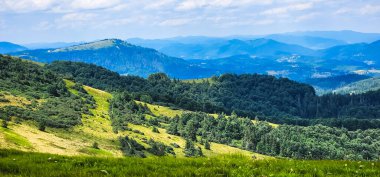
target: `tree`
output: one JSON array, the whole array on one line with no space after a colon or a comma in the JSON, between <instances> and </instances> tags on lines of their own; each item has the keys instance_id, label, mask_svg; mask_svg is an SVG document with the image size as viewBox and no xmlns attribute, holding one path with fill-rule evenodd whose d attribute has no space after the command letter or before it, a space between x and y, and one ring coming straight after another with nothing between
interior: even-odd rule
<instances>
[{"instance_id":1,"label":"tree","mask_svg":"<svg viewBox=\"0 0 380 177\"><path fill-rule=\"evenodd\" d=\"M46 123L43 119L42 121L40 121L38 125L38 129L41 131L45 131L46 127Z\"/></svg>"},{"instance_id":2,"label":"tree","mask_svg":"<svg viewBox=\"0 0 380 177\"><path fill-rule=\"evenodd\" d=\"M152 132L156 133L160 133L158 129L156 128L158 127L153 126L152 131Z\"/></svg>"},{"instance_id":3,"label":"tree","mask_svg":"<svg viewBox=\"0 0 380 177\"><path fill-rule=\"evenodd\" d=\"M96 142L95 141L92 145L92 148L97 149L99 149L99 144Z\"/></svg>"},{"instance_id":4,"label":"tree","mask_svg":"<svg viewBox=\"0 0 380 177\"><path fill-rule=\"evenodd\" d=\"M2 122L2 127L4 128L8 128L8 124L6 120L3 119Z\"/></svg>"},{"instance_id":5,"label":"tree","mask_svg":"<svg viewBox=\"0 0 380 177\"><path fill-rule=\"evenodd\" d=\"M210 150L210 144L208 140L206 139L204 143L204 145L205 149Z\"/></svg>"}]
</instances>

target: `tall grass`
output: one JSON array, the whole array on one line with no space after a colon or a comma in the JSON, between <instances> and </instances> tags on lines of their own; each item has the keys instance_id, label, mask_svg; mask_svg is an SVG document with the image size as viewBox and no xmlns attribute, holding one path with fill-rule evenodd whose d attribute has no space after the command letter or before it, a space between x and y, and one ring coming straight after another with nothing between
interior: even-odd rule
<instances>
[{"instance_id":1,"label":"tall grass","mask_svg":"<svg viewBox=\"0 0 380 177\"><path fill-rule=\"evenodd\" d=\"M51 177L58 176L73 176L77 177L92 176L185 176L265 176L345 176L380 176L380 162L338 161L309 161L278 159L254 161L244 156L236 155L219 156L210 158L177 158L171 157L133 158L129 157L123 158L104 158L82 157L71 157L37 153L29 153L12 150L0 150L0 176L34 176L42 177L47 176Z\"/></svg>"}]
</instances>

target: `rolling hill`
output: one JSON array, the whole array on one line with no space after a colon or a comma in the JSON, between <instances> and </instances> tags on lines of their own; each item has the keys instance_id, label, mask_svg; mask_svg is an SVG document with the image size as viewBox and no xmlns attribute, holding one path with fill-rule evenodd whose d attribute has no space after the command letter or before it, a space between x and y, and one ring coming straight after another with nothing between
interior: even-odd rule
<instances>
[{"instance_id":1,"label":"rolling hill","mask_svg":"<svg viewBox=\"0 0 380 177\"><path fill-rule=\"evenodd\" d=\"M350 116L360 116L369 112L377 116L378 92L371 92L353 97L333 95L325 98L313 96L313 90L310 86L285 79L278 79L269 76L253 75L224 75L200 82L185 82L175 79L171 79L161 73L151 75L146 79L133 76L124 76L90 64L67 62L56 62L43 66L17 58L6 56L0 56L0 116L1 120L0 137L0 154L4 157L13 156L20 152L4 149L15 149L31 152L41 152L73 156L115 157L130 156L137 158L157 159L165 161L177 158L181 162L190 157L200 158L209 157L214 160L221 158L230 159L230 154L239 154L232 157L250 160L266 159L270 160L272 156L288 157L298 159L320 159L373 160L377 159L380 151L377 145L380 140L379 129L371 129L370 125L378 125L377 120L354 119L354 123L367 125L361 130L352 129L350 119L340 118L336 120L323 119L332 123L330 127L321 125L303 126L270 124L259 119L263 117L259 115L254 119L237 115L245 112L242 108L247 107L261 111L266 114L280 115L277 111L288 111L288 115L283 114L279 120L290 118L292 112L305 111L312 108L314 98L321 104L319 114L330 116L337 106L341 116L347 109ZM232 114L225 114L220 110L212 109L215 103L231 109ZM343 100L342 103L347 103L347 99L351 100L350 105L333 105L331 100ZM350 124L349 129L339 127L342 120L347 120ZM3 165L0 169L0 174L6 169L17 168ZM83 85L79 81L91 82L93 87ZM307 118L291 120L305 123ZM103 87L113 93L97 89L94 87ZM186 111L185 106L192 106L193 110ZM76 75L68 75L69 71L75 71ZM51 155L50 160L61 156ZM80 157L66 157L71 160ZM211 113L199 111L203 109ZM215 102L205 102L206 99ZM72 69L65 69L68 65ZM320 119L313 119L316 123ZM325 105L326 100L330 103ZM79 73L90 73L85 75ZM87 159L91 157L81 157Z\"/></svg>"},{"instance_id":2,"label":"rolling hill","mask_svg":"<svg viewBox=\"0 0 380 177\"><path fill-rule=\"evenodd\" d=\"M21 51L26 50L27 50L27 48L23 46L15 44L8 42L0 42L0 54L4 54L8 53Z\"/></svg>"},{"instance_id":3,"label":"rolling hill","mask_svg":"<svg viewBox=\"0 0 380 177\"><path fill-rule=\"evenodd\" d=\"M357 94L364 93L370 91L375 91L380 89L380 78L367 78L369 79L362 80L355 82L352 83L336 89L332 91L333 93L342 94Z\"/></svg>"}]
</instances>

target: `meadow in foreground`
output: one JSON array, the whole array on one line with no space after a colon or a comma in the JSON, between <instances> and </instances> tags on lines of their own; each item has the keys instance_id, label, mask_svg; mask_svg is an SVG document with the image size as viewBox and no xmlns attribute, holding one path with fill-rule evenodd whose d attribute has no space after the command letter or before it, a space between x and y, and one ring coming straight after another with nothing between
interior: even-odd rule
<instances>
[{"instance_id":1,"label":"meadow in foreground","mask_svg":"<svg viewBox=\"0 0 380 177\"><path fill-rule=\"evenodd\" d=\"M0 176L35 176L42 177L47 176L51 177L56 176L74 176L78 177L85 176L235 176L335 176L380 176L380 162L360 161L331 161L327 160L317 161L293 160L282 159L260 160L253 160L244 156L236 155L231 155L219 156L208 158L185 158L163 157L135 158L130 157L122 158L112 158L74 157L37 153L24 152L12 150L0 150Z\"/></svg>"}]
</instances>

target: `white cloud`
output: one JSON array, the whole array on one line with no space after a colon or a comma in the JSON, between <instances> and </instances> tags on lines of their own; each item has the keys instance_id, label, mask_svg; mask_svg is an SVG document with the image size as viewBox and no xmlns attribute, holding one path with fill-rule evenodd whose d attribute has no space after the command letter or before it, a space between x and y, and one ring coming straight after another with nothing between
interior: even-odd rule
<instances>
[{"instance_id":1,"label":"white cloud","mask_svg":"<svg viewBox=\"0 0 380 177\"><path fill-rule=\"evenodd\" d=\"M365 6L359 9L360 14L365 15L380 13L380 5L365 5Z\"/></svg>"},{"instance_id":2,"label":"white cloud","mask_svg":"<svg viewBox=\"0 0 380 177\"><path fill-rule=\"evenodd\" d=\"M159 23L160 26L179 26L187 24L193 20L190 19L169 19L165 20Z\"/></svg>"},{"instance_id":3,"label":"white cloud","mask_svg":"<svg viewBox=\"0 0 380 177\"><path fill-rule=\"evenodd\" d=\"M211 7L212 8L225 8L230 7L228 8L241 7L245 7L255 5L267 5L272 3L272 0L185 0L181 2L180 2L176 8L177 10L181 10L185 11L190 10L201 8Z\"/></svg>"},{"instance_id":4,"label":"white cloud","mask_svg":"<svg viewBox=\"0 0 380 177\"><path fill-rule=\"evenodd\" d=\"M282 15L287 14L293 11L303 11L309 9L313 7L313 3L309 2L310 3L299 3L287 5L270 9L266 10L261 13L263 15Z\"/></svg>"},{"instance_id":5,"label":"white cloud","mask_svg":"<svg viewBox=\"0 0 380 177\"><path fill-rule=\"evenodd\" d=\"M61 21L87 21L92 19L97 16L97 14L91 13L71 13L67 14L63 16L62 15Z\"/></svg>"},{"instance_id":6,"label":"white cloud","mask_svg":"<svg viewBox=\"0 0 380 177\"><path fill-rule=\"evenodd\" d=\"M0 0L0 6L3 8L0 10L4 11L8 11L20 13L23 13L35 11L46 10L52 7L56 2L52 0Z\"/></svg>"},{"instance_id":7,"label":"white cloud","mask_svg":"<svg viewBox=\"0 0 380 177\"><path fill-rule=\"evenodd\" d=\"M121 2L120 0L73 0L70 4L71 7L75 9L102 9L107 8L114 7L122 3Z\"/></svg>"}]
</instances>

